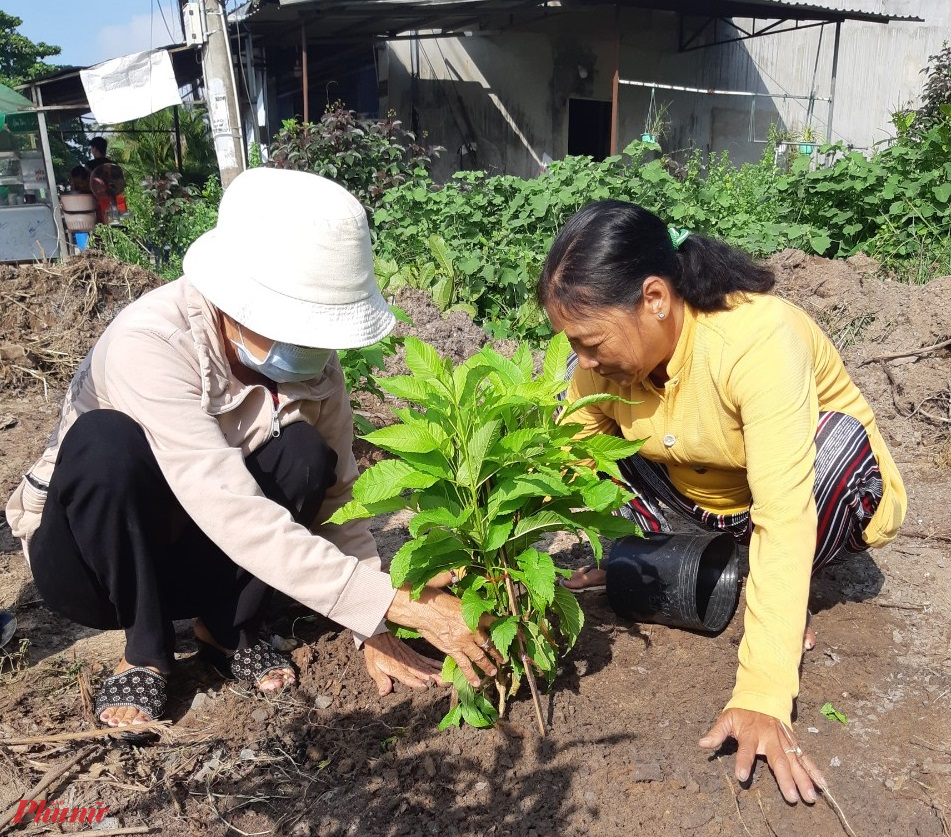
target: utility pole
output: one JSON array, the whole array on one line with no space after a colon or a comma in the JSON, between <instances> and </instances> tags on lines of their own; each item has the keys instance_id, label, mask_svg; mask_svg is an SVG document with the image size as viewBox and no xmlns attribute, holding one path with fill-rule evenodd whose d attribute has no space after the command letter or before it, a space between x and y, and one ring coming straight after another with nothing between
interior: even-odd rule
<instances>
[{"instance_id":1,"label":"utility pole","mask_svg":"<svg viewBox=\"0 0 951 837\"><path fill-rule=\"evenodd\" d=\"M244 143L241 128L230 43L223 3L219 0L198 0L198 5L202 13L205 39L202 49L202 60L205 94L222 185L225 189L235 177L246 168Z\"/></svg>"}]
</instances>

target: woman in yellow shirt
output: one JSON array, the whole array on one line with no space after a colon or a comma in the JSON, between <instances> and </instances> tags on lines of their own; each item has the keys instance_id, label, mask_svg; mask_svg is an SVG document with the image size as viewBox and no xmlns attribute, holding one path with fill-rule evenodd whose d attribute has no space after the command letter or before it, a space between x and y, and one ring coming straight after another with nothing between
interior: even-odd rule
<instances>
[{"instance_id":1,"label":"woman in yellow shirt","mask_svg":"<svg viewBox=\"0 0 951 837\"><path fill-rule=\"evenodd\" d=\"M892 540L904 516L907 496L867 401L848 376L837 350L810 317L791 303L769 294L776 282L771 271L722 241L668 229L657 216L634 204L605 200L585 207L569 220L550 249L539 283L538 296L555 330L565 332L578 359L567 397L572 401L592 393L609 392L636 403L598 402L572 414L590 432L615 432L629 439L647 439L638 455L623 463L622 472L637 496L624 511L648 533L670 531L662 505L710 529L727 531L750 549L743 636L733 697L699 745L716 750L729 736L737 740L736 777L745 782L757 755L765 756L788 802L817 798L790 726L803 645L815 641L805 623L811 573L828 563ZM580 571L566 584L576 588L605 583L603 570Z\"/></svg>"}]
</instances>

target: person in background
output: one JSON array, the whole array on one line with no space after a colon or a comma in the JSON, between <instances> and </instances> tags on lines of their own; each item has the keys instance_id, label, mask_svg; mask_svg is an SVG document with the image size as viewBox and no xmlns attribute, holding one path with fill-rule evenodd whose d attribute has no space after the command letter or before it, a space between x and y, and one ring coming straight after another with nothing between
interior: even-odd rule
<instances>
[{"instance_id":1,"label":"person in background","mask_svg":"<svg viewBox=\"0 0 951 837\"><path fill-rule=\"evenodd\" d=\"M329 526L328 517L350 500L358 471L353 452L352 411L336 349L370 346L390 332L396 320L376 286L367 217L363 206L339 185L311 173L257 167L240 174L224 193L216 227L196 240L185 253L183 276L137 299L115 318L81 364L66 395L59 424L44 454L26 475L7 505L7 519L22 544L45 604L81 625L125 631L125 654L95 694L95 713L100 722L119 728L159 718L165 709L166 681L174 669L175 619L192 618L202 657L224 674L271 693L297 681L291 661L258 635L262 614L274 588L353 631L362 646L366 665L382 696L392 690L394 680L418 689L440 680L441 664L416 653L388 631L388 622L413 628L439 650L453 657L473 685L494 674L500 660L483 623L474 633L467 628L458 598L433 587L414 599L407 589L394 590L365 520Z\"/></svg>"},{"instance_id":2,"label":"person in background","mask_svg":"<svg viewBox=\"0 0 951 837\"><path fill-rule=\"evenodd\" d=\"M92 158L87 162L86 167L91 175L100 165L107 164L114 164L114 161L107 156L108 141L102 136L96 136L90 142L90 151Z\"/></svg>"},{"instance_id":3,"label":"person in background","mask_svg":"<svg viewBox=\"0 0 951 837\"><path fill-rule=\"evenodd\" d=\"M588 434L602 432L645 441L638 454L617 464L635 496L622 511L648 534L670 532L669 510L707 529L725 531L750 548L744 628L733 696L699 745L716 750L730 737L738 743L735 772L740 782L747 781L757 755L765 757L787 802L816 800L815 789L790 723L802 652L816 642L806 617L811 574L824 566L893 540L906 512L906 495L900 476L866 399L850 378L834 345L805 311L770 293L776 281L770 269L724 242L682 230L668 229L658 216L635 204L610 200L590 204L568 220L550 249L538 284L538 297L555 331L565 331L578 361L566 398L571 402L606 391L626 401L591 403L571 415ZM606 584L605 570L584 568L564 584L575 591Z\"/></svg>"},{"instance_id":4,"label":"person in background","mask_svg":"<svg viewBox=\"0 0 951 837\"><path fill-rule=\"evenodd\" d=\"M90 174L88 168L81 165L77 165L72 168L70 172L70 192L78 194L91 194L90 183Z\"/></svg>"}]
</instances>

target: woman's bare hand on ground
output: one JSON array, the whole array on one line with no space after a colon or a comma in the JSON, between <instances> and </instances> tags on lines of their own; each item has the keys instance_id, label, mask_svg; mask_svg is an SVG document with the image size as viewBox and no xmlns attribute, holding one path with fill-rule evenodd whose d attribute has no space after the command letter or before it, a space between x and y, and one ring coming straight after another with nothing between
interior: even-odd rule
<instances>
[{"instance_id":1,"label":"woman's bare hand on ground","mask_svg":"<svg viewBox=\"0 0 951 837\"><path fill-rule=\"evenodd\" d=\"M431 588L425 588L417 599L412 599L407 588L400 588L385 616L389 621L415 630L434 647L452 657L470 684L477 687L482 679L474 667L490 677L495 675L502 658L498 651L492 646L488 631L491 616L484 616L476 632L470 631L462 616L460 601L453 595Z\"/></svg>"},{"instance_id":2,"label":"woman's bare hand on ground","mask_svg":"<svg viewBox=\"0 0 951 837\"><path fill-rule=\"evenodd\" d=\"M714 725L698 743L702 748L716 750L729 738L734 738L738 746L735 761L735 775L738 781L745 782L751 774L755 760L758 755L764 756L786 801L793 804L801 799L810 804L816 801L816 788L810 775L819 776L818 771L799 746L790 729L773 717L749 710L732 708L724 711Z\"/></svg>"},{"instance_id":3,"label":"woman's bare hand on ground","mask_svg":"<svg viewBox=\"0 0 951 837\"><path fill-rule=\"evenodd\" d=\"M441 679L441 663L418 653L396 637L387 632L368 638L363 645L365 663L369 674L376 684L380 695L384 696L392 692L394 680L414 689L424 689L431 683L439 683Z\"/></svg>"}]
</instances>

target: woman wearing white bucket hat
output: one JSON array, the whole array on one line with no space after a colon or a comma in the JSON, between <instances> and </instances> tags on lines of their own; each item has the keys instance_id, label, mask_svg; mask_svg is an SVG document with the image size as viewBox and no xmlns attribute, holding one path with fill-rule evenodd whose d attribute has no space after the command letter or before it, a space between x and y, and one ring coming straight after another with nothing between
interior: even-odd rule
<instances>
[{"instance_id":1,"label":"woman wearing white bucket hat","mask_svg":"<svg viewBox=\"0 0 951 837\"><path fill-rule=\"evenodd\" d=\"M391 690L393 679L417 688L439 679L440 664L415 653L386 631L385 619L417 630L435 646L454 658L473 683L495 671L496 654L484 629L468 631L457 599L433 588L415 600L389 583L365 520L332 527L322 523L349 499L358 472L352 451L352 415L336 350L371 345L392 330L394 319L375 283L366 214L360 203L341 187L314 174L258 168L238 176L223 196L216 228L198 239L186 252L183 277L134 301L112 322L81 365L69 388L59 424L46 451L25 477L6 506L13 533L22 538L36 582L46 604L82 625L126 631L125 657L96 694L96 717L112 727L158 719L164 708L166 678L174 665L174 619L196 617L195 632L204 656L222 672L273 692L295 682L291 662L257 638L256 627L271 591L277 589L352 630L364 644L366 664L382 695Z\"/></svg>"}]
</instances>

